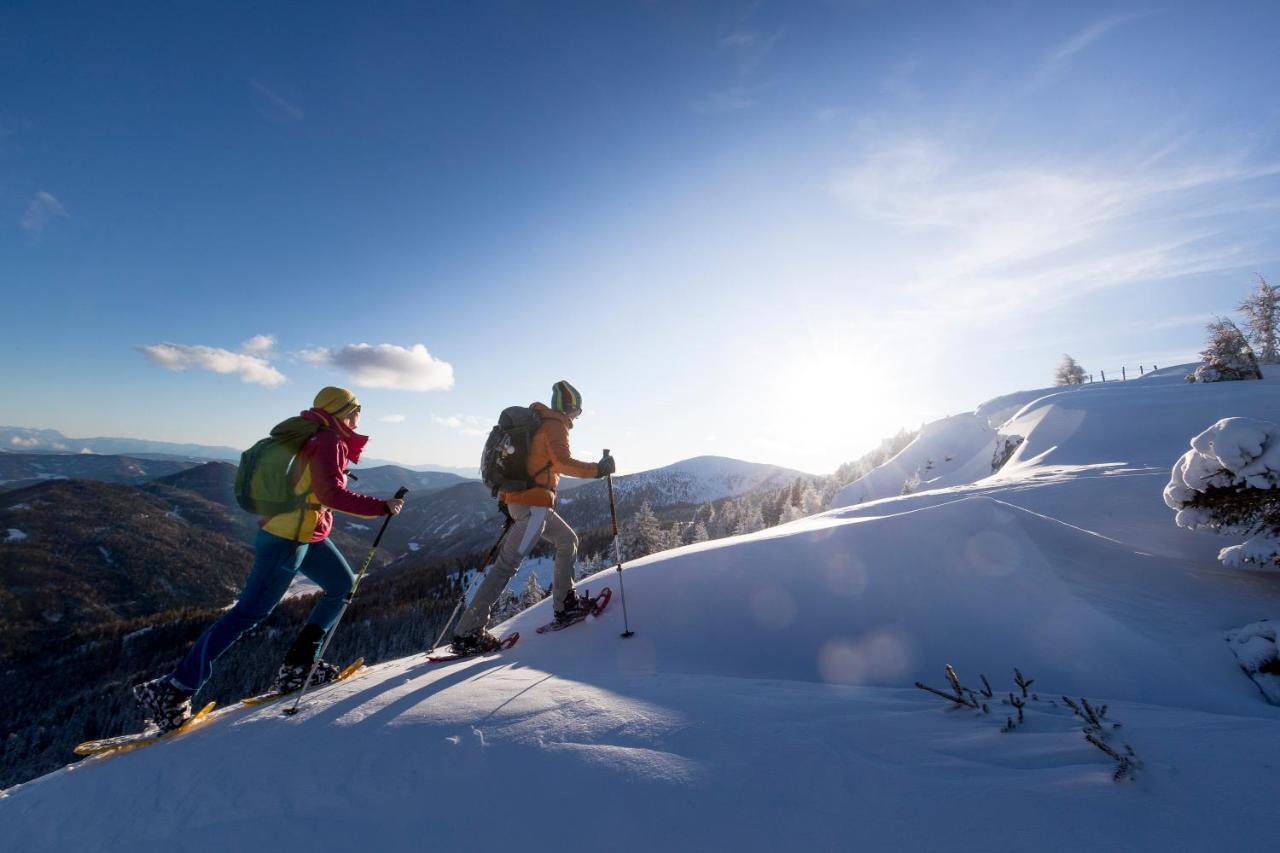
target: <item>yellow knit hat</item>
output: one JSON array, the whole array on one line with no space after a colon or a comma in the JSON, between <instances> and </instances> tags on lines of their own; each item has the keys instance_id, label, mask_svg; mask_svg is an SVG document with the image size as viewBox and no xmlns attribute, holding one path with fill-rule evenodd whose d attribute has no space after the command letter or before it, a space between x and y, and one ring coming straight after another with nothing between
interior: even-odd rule
<instances>
[{"instance_id":1,"label":"yellow knit hat","mask_svg":"<svg viewBox=\"0 0 1280 853\"><path fill-rule=\"evenodd\" d=\"M329 386L322 389L315 397L313 406L339 417L349 415L352 411L360 406L359 402L352 392L344 388Z\"/></svg>"}]
</instances>

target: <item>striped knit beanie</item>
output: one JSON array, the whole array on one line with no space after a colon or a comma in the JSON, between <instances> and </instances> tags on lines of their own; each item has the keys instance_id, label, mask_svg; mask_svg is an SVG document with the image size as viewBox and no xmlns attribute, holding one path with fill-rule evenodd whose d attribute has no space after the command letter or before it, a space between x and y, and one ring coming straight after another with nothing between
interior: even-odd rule
<instances>
[{"instance_id":1,"label":"striped knit beanie","mask_svg":"<svg viewBox=\"0 0 1280 853\"><path fill-rule=\"evenodd\" d=\"M352 392L343 388L330 386L322 389L314 399L313 406L337 417L345 417L360 406L359 402Z\"/></svg>"},{"instance_id":2,"label":"striped knit beanie","mask_svg":"<svg viewBox=\"0 0 1280 853\"><path fill-rule=\"evenodd\" d=\"M567 381L561 380L553 385L551 400L551 406L554 410L565 413L582 410L582 400L580 392Z\"/></svg>"}]
</instances>

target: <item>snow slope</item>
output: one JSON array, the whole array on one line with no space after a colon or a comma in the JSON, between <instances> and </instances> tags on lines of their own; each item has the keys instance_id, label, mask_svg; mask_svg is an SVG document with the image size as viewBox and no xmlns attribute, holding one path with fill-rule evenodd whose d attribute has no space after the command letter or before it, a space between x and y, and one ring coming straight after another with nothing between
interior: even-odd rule
<instances>
[{"instance_id":1,"label":"snow slope","mask_svg":"<svg viewBox=\"0 0 1280 853\"><path fill-rule=\"evenodd\" d=\"M938 487L956 482L968 482L991 473L991 460L995 450L996 432L984 417L976 413L964 413L925 424L914 440L891 459L841 490L833 502L837 507L904 494L904 487L914 491Z\"/></svg>"},{"instance_id":2,"label":"snow slope","mask_svg":"<svg viewBox=\"0 0 1280 853\"><path fill-rule=\"evenodd\" d=\"M0 794L0 850L221 850L287 846L316 850L522 849L693 850L1259 850L1272 843L1275 768L1280 761L1280 713L1238 669L1226 632L1280 614L1280 578L1223 569L1213 557L1222 539L1177 528L1159 493L1191 435L1229 414L1280 420L1280 388L1270 381L1192 387L1158 378L1024 399L1000 430L1021 429L1025 445L1001 473L964 482L960 463L947 486L849 506L761 533L678 549L628 564L624 577L633 639L619 639L624 617L618 597L602 618L562 633L537 637L532 629L551 616L546 601L506 624L525 638L506 655L434 667L419 657L390 661L318 695L293 719L271 708L229 712L205 730L137 753L81 763ZM1142 763L1134 783L1112 782L1113 761L1089 744L1059 698L1065 694L1107 704L1116 743L1130 743ZM947 662L973 687L984 671L997 690L990 715L944 711L945 702L910 685L918 679L941 688ZM1034 678L1040 697L1016 731L1001 733L1013 666ZM957 432L976 440L991 424L978 415L954 421ZM591 589L619 580L612 569L586 582Z\"/></svg>"}]
</instances>

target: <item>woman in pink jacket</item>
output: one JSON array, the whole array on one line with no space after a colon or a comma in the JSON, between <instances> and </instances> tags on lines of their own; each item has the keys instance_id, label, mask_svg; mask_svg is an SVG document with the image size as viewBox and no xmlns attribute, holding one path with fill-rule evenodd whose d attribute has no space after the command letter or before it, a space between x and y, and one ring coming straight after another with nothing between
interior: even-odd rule
<instances>
[{"instance_id":1,"label":"woman in pink jacket","mask_svg":"<svg viewBox=\"0 0 1280 853\"><path fill-rule=\"evenodd\" d=\"M356 433L361 411L358 399L349 390L328 386L316 396L313 407L301 415L321 426L301 448L290 471L295 493L304 497L299 510L263 518L255 542L255 561L238 602L200 636L173 673L135 686L133 693L148 715L163 730L175 729L190 717L192 698L211 676L214 662L242 635L266 618L279 602L297 574L303 573L324 591L281 666L274 687L282 692L300 689L313 663L317 663L311 685L324 683L336 677L339 669L315 658L321 643L341 611L343 599L354 581L354 572L328 537L333 525L332 510L368 518L399 513L403 500L383 500L347 490L347 465L358 462L368 437Z\"/></svg>"}]
</instances>

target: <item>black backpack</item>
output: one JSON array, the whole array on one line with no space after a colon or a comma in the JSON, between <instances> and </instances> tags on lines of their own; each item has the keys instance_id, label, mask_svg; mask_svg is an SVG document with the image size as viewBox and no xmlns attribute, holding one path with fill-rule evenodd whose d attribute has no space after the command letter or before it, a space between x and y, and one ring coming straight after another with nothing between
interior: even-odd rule
<instances>
[{"instance_id":1,"label":"black backpack","mask_svg":"<svg viewBox=\"0 0 1280 853\"><path fill-rule=\"evenodd\" d=\"M500 491L511 492L522 491L537 485L536 478L542 471L530 476L528 469L528 455L533 435L541 425L542 418L529 407L514 406L503 410L485 442L480 463L481 479L496 498Z\"/></svg>"}]
</instances>

